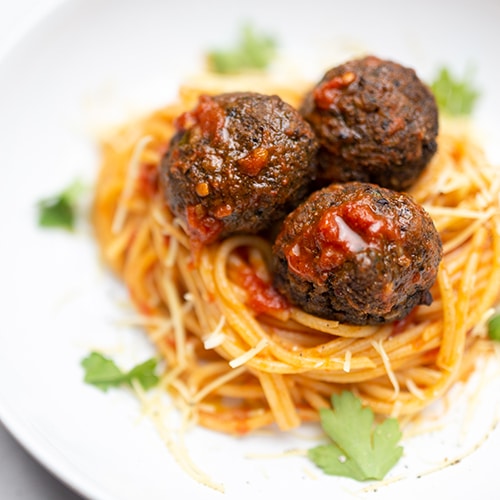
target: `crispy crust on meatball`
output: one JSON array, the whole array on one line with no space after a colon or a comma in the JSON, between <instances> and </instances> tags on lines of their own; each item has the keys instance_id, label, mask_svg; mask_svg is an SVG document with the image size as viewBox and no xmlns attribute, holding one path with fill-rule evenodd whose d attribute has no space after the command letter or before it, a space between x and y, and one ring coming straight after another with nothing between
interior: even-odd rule
<instances>
[{"instance_id":1,"label":"crispy crust on meatball","mask_svg":"<svg viewBox=\"0 0 500 500\"><path fill-rule=\"evenodd\" d=\"M162 161L160 180L165 200L175 215L185 222L190 237L199 243L208 244L234 233L256 233L267 228L275 221L281 219L305 197L316 172L317 141L311 128L297 110L275 95L270 96L251 92L234 92L214 96L202 95L195 109L183 114L177 121L178 132L174 136Z\"/></svg>"},{"instance_id":2,"label":"crispy crust on meatball","mask_svg":"<svg viewBox=\"0 0 500 500\"><path fill-rule=\"evenodd\" d=\"M323 78L306 96L301 107L301 113L313 127L320 143L318 156L320 167L318 178L322 180L324 185L334 182L359 181L374 183L397 190L404 190L412 185L429 162L437 149L436 139L438 132L438 111L435 99L429 88L419 79L414 70L392 61L382 60L372 55L344 63L327 71Z\"/></svg>"},{"instance_id":3,"label":"crispy crust on meatball","mask_svg":"<svg viewBox=\"0 0 500 500\"><path fill-rule=\"evenodd\" d=\"M435 281L442 254L442 244L438 233L429 215L406 194L367 183L350 182L343 184L333 184L315 192L286 218L273 246L274 286L293 303L316 316L356 324L375 324L402 319L418 304L429 304L432 299L429 291Z\"/></svg>"}]
</instances>

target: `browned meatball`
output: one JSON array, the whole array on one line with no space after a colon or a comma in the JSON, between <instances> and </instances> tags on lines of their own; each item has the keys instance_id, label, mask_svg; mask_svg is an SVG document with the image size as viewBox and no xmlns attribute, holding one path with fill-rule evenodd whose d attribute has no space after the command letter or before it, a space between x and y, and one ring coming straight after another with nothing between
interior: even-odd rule
<instances>
[{"instance_id":1,"label":"browned meatball","mask_svg":"<svg viewBox=\"0 0 500 500\"><path fill-rule=\"evenodd\" d=\"M438 113L435 98L427 86L420 81L414 70L390 61L382 60L373 56L367 56L330 69L312 91L308 93L301 107L302 114L313 127L320 141L319 160L320 165L319 178L325 181L323 185L336 181L361 181L374 183L397 190L404 190L413 184L437 150L436 138L438 131Z\"/></svg>"},{"instance_id":2,"label":"browned meatball","mask_svg":"<svg viewBox=\"0 0 500 500\"><path fill-rule=\"evenodd\" d=\"M294 304L317 316L355 324L376 324L404 318L417 304L430 304L432 299L429 290L435 281L442 254L441 240L429 215L406 194L366 183L351 182L342 184L333 184L315 192L286 218L273 247L275 287Z\"/></svg>"},{"instance_id":3,"label":"browned meatball","mask_svg":"<svg viewBox=\"0 0 500 500\"><path fill-rule=\"evenodd\" d=\"M173 138L161 164L161 182L165 199L173 212L186 223L190 237L199 243L207 244L234 233L256 233L269 227L274 221L281 219L305 197L316 172L317 141L311 128L298 111L278 97L246 92L238 92L212 96L202 95L195 109L184 114L177 120L178 131Z\"/></svg>"}]
</instances>

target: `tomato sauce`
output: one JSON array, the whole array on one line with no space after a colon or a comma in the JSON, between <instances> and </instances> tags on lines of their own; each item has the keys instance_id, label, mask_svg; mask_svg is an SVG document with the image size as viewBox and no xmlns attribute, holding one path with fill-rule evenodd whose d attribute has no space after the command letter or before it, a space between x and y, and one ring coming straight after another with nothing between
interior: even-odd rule
<instances>
[{"instance_id":1,"label":"tomato sauce","mask_svg":"<svg viewBox=\"0 0 500 500\"><path fill-rule=\"evenodd\" d=\"M345 88L355 81L356 77L355 73L349 71L325 81L317 86L314 90L314 99L318 108L327 110L335 107Z\"/></svg>"},{"instance_id":2,"label":"tomato sauce","mask_svg":"<svg viewBox=\"0 0 500 500\"><path fill-rule=\"evenodd\" d=\"M402 236L397 222L393 216L382 215L377 213L367 199L349 199L340 205L330 207L314 222L290 244L286 253L289 266L298 274L304 277L313 279L319 275L326 279L327 274L353 256L370 248L381 248L386 241L400 242Z\"/></svg>"},{"instance_id":3,"label":"tomato sauce","mask_svg":"<svg viewBox=\"0 0 500 500\"><path fill-rule=\"evenodd\" d=\"M183 113L175 120L175 125L178 130L184 130L191 129L195 125L196 133L200 133L203 138L215 143L219 138L223 138L223 133L225 122L225 113L222 107L211 97L207 95L201 95L199 99L198 104L194 110Z\"/></svg>"},{"instance_id":4,"label":"tomato sauce","mask_svg":"<svg viewBox=\"0 0 500 500\"><path fill-rule=\"evenodd\" d=\"M193 206L189 206L186 208L187 222L189 226L191 235L191 239L204 244L212 243L218 238L223 228L223 223L216 218L207 214L205 208L200 204Z\"/></svg>"},{"instance_id":5,"label":"tomato sauce","mask_svg":"<svg viewBox=\"0 0 500 500\"><path fill-rule=\"evenodd\" d=\"M269 283L262 279L251 266L242 263L237 266L234 278L238 285L247 292L247 305L258 314L266 313L270 313L287 310L289 307L287 300Z\"/></svg>"},{"instance_id":6,"label":"tomato sauce","mask_svg":"<svg viewBox=\"0 0 500 500\"><path fill-rule=\"evenodd\" d=\"M140 166L140 167L137 179L138 189L142 195L148 198L151 198L157 193L158 189L159 172L157 164L145 163Z\"/></svg>"}]
</instances>

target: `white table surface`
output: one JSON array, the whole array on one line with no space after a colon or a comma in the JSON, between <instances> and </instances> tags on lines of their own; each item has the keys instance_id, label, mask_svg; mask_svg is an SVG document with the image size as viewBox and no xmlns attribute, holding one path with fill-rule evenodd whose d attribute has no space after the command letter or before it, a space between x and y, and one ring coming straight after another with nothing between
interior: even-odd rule
<instances>
[{"instance_id":1,"label":"white table surface","mask_svg":"<svg viewBox=\"0 0 500 500\"><path fill-rule=\"evenodd\" d=\"M82 498L56 478L33 458L16 440L0 421L0 499L5 500L79 500ZM0 0L0 60L21 38L34 25L61 0Z\"/></svg>"}]
</instances>

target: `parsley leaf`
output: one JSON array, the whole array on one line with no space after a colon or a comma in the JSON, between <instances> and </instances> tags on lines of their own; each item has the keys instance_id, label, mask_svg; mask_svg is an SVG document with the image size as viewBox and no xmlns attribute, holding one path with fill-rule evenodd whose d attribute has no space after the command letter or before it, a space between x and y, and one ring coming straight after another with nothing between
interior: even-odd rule
<instances>
[{"instance_id":1,"label":"parsley leaf","mask_svg":"<svg viewBox=\"0 0 500 500\"><path fill-rule=\"evenodd\" d=\"M142 363L137 365L127 372L124 372L118 368L114 361L97 352L93 352L82 360L81 364L85 370L84 381L106 392L111 387L116 387L125 384L130 384L133 379L137 380L145 390L146 390L156 385L159 379L155 372L157 364L157 360L152 358Z\"/></svg>"},{"instance_id":2,"label":"parsley leaf","mask_svg":"<svg viewBox=\"0 0 500 500\"><path fill-rule=\"evenodd\" d=\"M488 324L488 335L491 340L500 341L500 312L498 312L495 314L489 319Z\"/></svg>"},{"instance_id":3,"label":"parsley leaf","mask_svg":"<svg viewBox=\"0 0 500 500\"><path fill-rule=\"evenodd\" d=\"M452 74L448 68L442 67L431 84L431 88L435 96L439 109L445 113L453 116L466 115L470 115L473 111L475 105L480 95L479 91L473 86L472 79L472 72L469 68L461 81Z\"/></svg>"},{"instance_id":4,"label":"parsley leaf","mask_svg":"<svg viewBox=\"0 0 500 500\"><path fill-rule=\"evenodd\" d=\"M60 193L41 200L37 203L38 211L38 222L39 226L49 228L62 228L68 230L73 230L76 218L76 214L77 202L81 194L84 192L85 188L81 181L77 180Z\"/></svg>"},{"instance_id":5,"label":"parsley leaf","mask_svg":"<svg viewBox=\"0 0 500 500\"><path fill-rule=\"evenodd\" d=\"M126 374L127 379L130 380L137 379L138 381L145 390L149 389L153 387L158 383L159 377L155 374L155 370L157 365L157 360L154 358L150 358L144 362L135 366Z\"/></svg>"},{"instance_id":6,"label":"parsley leaf","mask_svg":"<svg viewBox=\"0 0 500 500\"><path fill-rule=\"evenodd\" d=\"M242 27L240 38L234 48L226 50L214 50L208 54L208 64L210 69L215 72L223 74L240 73L246 70L262 70L266 69L276 54L276 43L274 39L267 35L257 33L251 25L247 24Z\"/></svg>"},{"instance_id":7,"label":"parsley leaf","mask_svg":"<svg viewBox=\"0 0 500 500\"><path fill-rule=\"evenodd\" d=\"M403 449L398 443L402 436L397 420L392 418L387 419L377 426L373 427L374 417L373 411L369 408L363 408L360 400L350 392L345 391L339 395L333 395L332 400L333 409L320 409L321 424L324 430L331 439L331 443L318 446L308 450L308 457L327 474L349 477L359 481L383 479L387 473L398 461L402 455Z\"/></svg>"}]
</instances>

